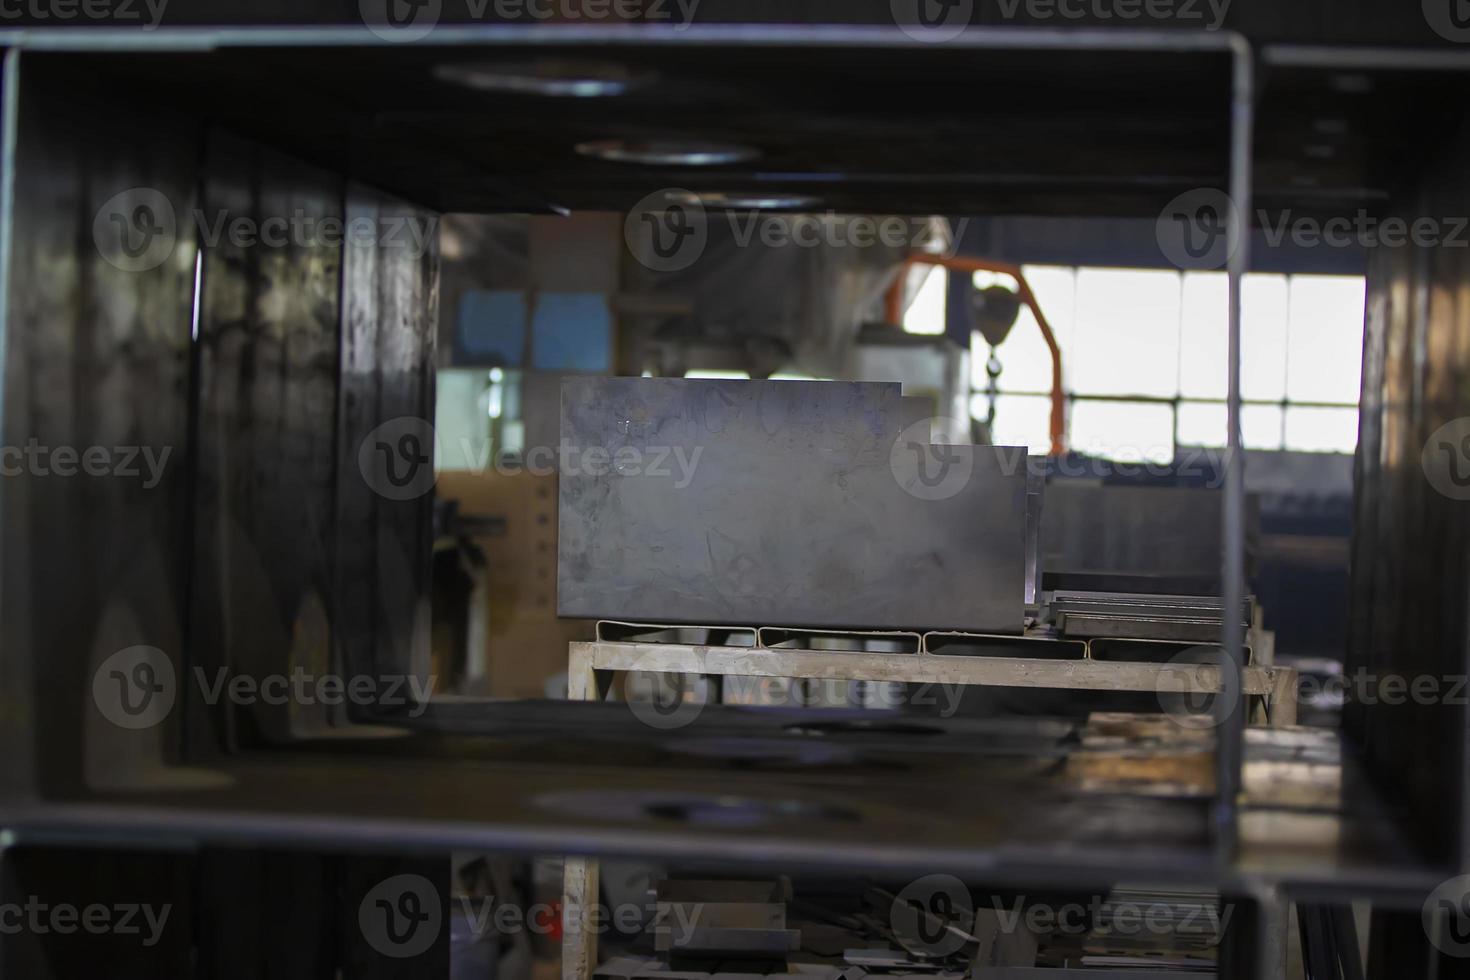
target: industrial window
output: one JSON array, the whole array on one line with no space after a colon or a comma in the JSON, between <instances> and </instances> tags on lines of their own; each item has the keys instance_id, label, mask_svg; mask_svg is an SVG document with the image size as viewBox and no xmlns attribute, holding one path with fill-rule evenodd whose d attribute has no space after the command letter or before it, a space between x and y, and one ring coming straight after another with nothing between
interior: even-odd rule
<instances>
[{"instance_id":1,"label":"industrial window","mask_svg":"<svg viewBox=\"0 0 1470 980\"><path fill-rule=\"evenodd\" d=\"M1068 445L1077 451L1121 460L1170 460L1177 446L1223 447L1226 440L1226 278L1225 274L1081 267L1027 266L1024 271L1062 349L1068 408ZM1352 453L1356 445L1365 283L1363 277L1251 274L1243 283L1242 360L1242 440L1249 449ZM1050 356L1031 313L1024 308L1014 330L995 353L1002 369L996 383L994 437L998 443L1025 444L1040 453L1048 447ZM988 346L977 334L972 352L972 414L984 420L991 405ZM982 288L1009 278L980 273L975 284Z\"/></svg>"}]
</instances>

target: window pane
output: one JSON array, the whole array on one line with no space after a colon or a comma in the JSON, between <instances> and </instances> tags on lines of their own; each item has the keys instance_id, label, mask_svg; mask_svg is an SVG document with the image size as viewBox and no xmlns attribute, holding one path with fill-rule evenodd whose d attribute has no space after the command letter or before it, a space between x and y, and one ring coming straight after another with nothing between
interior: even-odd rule
<instances>
[{"instance_id":1,"label":"window pane","mask_svg":"<svg viewBox=\"0 0 1470 980\"><path fill-rule=\"evenodd\" d=\"M1071 436L1069 448L1088 455L1130 462L1148 460L1168 463L1174 454L1172 406L1126 402L1078 401L1072 408L1070 423Z\"/></svg>"},{"instance_id":2,"label":"window pane","mask_svg":"<svg viewBox=\"0 0 1470 980\"><path fill-rule=\"evenodd\" d=\"M1052 358L1031 310L1023 306L1015 325L1005 342L996 351L1003 367L998 387L1006 391L1050 393L1052 385ZM1040 306L1062 349L1064 369L1068 363L1066 355L1071 349L1075 303L1076 273L1072 268L1048 266L1025 266L1023 270ZM972 365L973 387L983 389L989 384L985 368L990 348L977 332L972 341ZM987 274L979 272L976 277L978 287Z\"/></svg>"},{"instance_id":3,"label":"window pane","mask_svg":"<svg viewBox=\"0 0 1470 980\"><path fill-rule=\"evenodd\" d=\"M1365 280L1361 277L1299 275L1290 279L1288 399L1292 401L1340 402L1357 405L1359 396L1364 314Z\"/></svg>"},{"instance_id":4,"label":"window pane","mask_svg":"<svg viewBox=\"0 0 1470 980\"><path fill-rule=\"evenodd\" d=\"M1070 360L1069 375L1077 393L1174 397L1178 390L1181 298L1181 274L1170 271L1098 269L1082 268L1077 275L1075 354Z\"/></svg>"},{"instance_id":5,"label":"window pane","mask_svg":"<svg viewBox=\"0 0 1470 980\"><path fill-rule=\"evenodd\" d=\"M1287 277L1279 275L1252 274L1246 277L1242 286L1242 370L1241 379L1242 397L1249 400L1280 401L1285 397L1288 336L1289 291Z\"/></svg>"},{"instance_id":6,"label":"window pane","mask_svg":"<svg viewBox=\"0 0 1470 980\"><path fill-rule=\"evenodd\" d=\"M1221 399L1226 397L1226 360L1228 352L1228 279L1224 273L1186 273L1183 278L1180 366L1180 390L1183 397ZM1181 442L1185 442L1181 431Z\"/></svg>"},{"instance_id":7,"label":"window pane","mask_svg":"<svg viewBox=\"0 0 1470 980\"><path fill-rule=\"evenodd\" d=\"M1358 411L1354 409L1304 407L1289 406L1286 411L1286 449L1295 451L1351 453L1355 452L1358 436Z\"/></svg>"},{"instance_id":8,"label":"window pane","mask_svg":"<svg viewBox=\"0 0 1470 980\"><path fill-rule=\"evenodd\" d=\"M1242 442L1246 449L1277 450L1282 449L1282 409L1278 406L1244 405L1242 409L1241 418Z\"/></svg>"},{"instance_id":9,"label":"window pane","mask_svg":"<svg viewBox=\"0 0 1470 980\"><path fill-rule=\"evenodd\" d=\"M1227 392L1228 321L1228 277L1222 273L1185 273L1183 286L1182 341L1180 356L1181 394L1187 398L1225 399ZM1245 278L1242 289L1242 392L1245 399L1276 402L1284 398L1287 343L1288 288L1285 276L1252 273Z\"/></svg>"},{"instance_id":10,"label":"window pane","mask_svg":"<svg viewBox=\"0 0 1470 980\"><path fill-rule=\"evenodd\" d=\"M948 280L948 270L930 266L921 286L904 314L903 329L912 334L941 335L945 332ZM915 278L924 273L926 267L918 266L910 272L910 289Z\"/></svg>"},{"instance_id":11,"label":"window pane","mask_svg":"<svg viewBox=\"0 0 1470 980\"><path fill-rule=\"evenodd\" d=\"M1181 403L1179 407L1178 444L1182 446L1222 447L1226 445L1228 410L1224 404ZM1248 449L1268 449L1279 450L1282 446L1282 412L1278 406L1244 405L1242 409L1242 443Z\"/></svg>"},{"instance_id":12,"label":"window pane","mask_svg":"<svg viewBox=\"0 0 1470 980\"><path fill-rule=\"evenodd\" d=\"M1012 446L1027 446L1032 454L1044 455L1050 452L1050 424L1051 400L1047 396L1003 394L996 399L996 416L991 439L995 445ZM973 397L971 403L972 415L979 420L985 420L990 397L980 394Z\"/></svg>"},{"instance_id":13,"label":"window pane","mask_svg":"<svg viewBox=\"0 0 1470 980\"><path fill-rule=\"evenodd\" d=\"M1179 446L1222 447L1226 445L1227 429L1227 407L1222 404L1181 403L1178 409L1178 429L1177 438Z\"/></svg>"},{"instance_id":14,"label":"window pane","mask_svg":"<svg viewBox=\"0 0 1470 980\"><path fill-rule=\"evenodd\" d=\"M443 369L437 373L435 429L439 437L435 464L438 471L472 470L481 466L480 457L488 453L491 433L488 392L491 387L489 372L482 369Z\"/></svg>"}]
</instances>

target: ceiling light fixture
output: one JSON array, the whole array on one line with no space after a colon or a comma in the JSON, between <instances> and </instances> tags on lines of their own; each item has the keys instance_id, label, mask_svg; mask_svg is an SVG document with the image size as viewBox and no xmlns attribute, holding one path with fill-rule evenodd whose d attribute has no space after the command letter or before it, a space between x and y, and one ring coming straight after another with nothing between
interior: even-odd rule
<instances>
[{"instance_id":1,"label":"ceiling light fixture","mask_svg":"<svg viewBox=\"0 0 1470 980\"><path fill-rule=\"evenodd\" d=\"M578 154L612 162L665 166L714 166L738 163L757 158L761 155L759 150L748 146L697 140L675 139L630 140L624 139L609 139L579 143L575 148Z\"/></svg>"},{"instance_id":2,"label":"ceiling light fixture","mask_svg":"<svg viewBox=\"0 0 1470 980\"><path fill-rule=\"evenodd\" d=\"M569 59L544 58L525 62L491 63L483 62L437 65L434 70L435 77L441 81L478 91L570 98L594 98L619 96L648 82L651 76L646 73L637 73L620 64Z\"/></svg>"},{"instance_id":3,"label":"ceiling light fixture","mask_svg":"<svg viewBox=\"0 0 1470 980\"><path fill-rule=\"evenodd\" d=\"M812 196L763 192L708 192L672 191L667 196L670 203L693 207L698 206L709 209L752 210L809 210L819 203L819 199Z\"/></svg>"}]
</instances>

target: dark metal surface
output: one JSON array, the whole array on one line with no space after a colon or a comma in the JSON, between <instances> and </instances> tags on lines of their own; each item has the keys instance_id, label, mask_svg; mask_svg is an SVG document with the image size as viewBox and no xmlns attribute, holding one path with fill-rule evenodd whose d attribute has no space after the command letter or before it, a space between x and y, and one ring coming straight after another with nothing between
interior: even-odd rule
<instances>
[{"instance_id":1,"label":"dark metal surface","mask_svg":"<svg viewBox=\"0 0 1470 980\"><path fill-rule=\"evenodd\" d=\"M741 183L817 197L817 210L857 213L947 214L992 212L1130 214L1151 219L1176 194L1200 186L1222 187L1228 174L1227 106L1230 53L1226 35L1202 32L988 30L945 44L922 44L895 27L823 28L697 25L678 31L561 24L551 28L445 24L417 44L382 42L363 29L216 35L133 32L120 45L153 47L145 56L111 53L86 56L94 71L118 76L119 84L164 93L248 135L270 139L305 159L353 174L396 195L440 211L626 210L656 190L728 191ZM594 50L596 60L628 63L657 82L615 100L559 99L476 91L436 78L435 66L495 59L496 50L561 57ZM579 142L650 136L754 144L762 155L752 163L697 168L611 163L576 154ZM102 33L74 31L51 44L105 47ZM1007 100L977 105L968 93L981 89L1007 93ZM1100 115L1111 119L1106 128L1085 124Z\"/></svg>"},{"instance_id":2,"label":"dark metal surface","mask_svg":"<svg viewBox=\"0 0 1470 980\"><path fill-rule=\"evenodd\" d=\"M1217 862L1210 837L1233 841L1237 734L1224 728L1218 773L1226 810L1211 820L1212 786L1199 781L1185 800L1086 792L1058 781L1054 746L968 768L924 768L901 743L882 752L882 766L808 764L811 740L776 736L776 746L701 746L640 731L592 730L592 706L537 706L539 728L485 739L485 723L514 713L477 703L462 738L406 737L392 743L320 742L309 752L243 754L212 771L234 781L210 789L164 790L123 766L114 787L87 786L88 679L99 652L159 639L184 649L192 490L183 468L145 496L134 484L5 480L0 580L7 771L6 825L19 839L70 836L135 847L142 841L265 840L346 848L367 841L434 849L452 845L722 857L737 862L930 869L1010 880L1103 881L1148 869L1151 878L1331 890L1361 886L1406 894L1459 860L1463 838L1466 728L1463 708L1361 706L1353 720L1378 774L1413 811L1440 866L1415 863L1382 803L1345 762L1340 804L1245 803L1239 864ZM194 445L188 431L190 246L158 271L122 275L91 251L92 218L115 190L150 184L187 203L200 185L200 127L190 108L224 116L251 137L327 167L319 182L292 159L285 176L258 169L255 151L214 177L247 175L243 195L301 192L318 214L334 210L345 169L423 199L485 207L544 206L560 187L581 202L615 206L669 176L556 169L567 138L614 126L594 107L494 112L469 97L444 118L418 112L442 91L426 80L444 48L314 51L306 39L206 54L216 39L198 37L191 53L77 57L33 54L37 75L22 87L15 204L1 218L13 228L5 356L4 443ZM771 148L773 163L818 174L834 159L867 161L859 173L826 189L835 207L901 202L929 211L978 205L1140 211L1158 189L1220 178L1222 138L1199 107L1221 93L1228 38L1178 40L1176 50L1051 55L1049 46L1086 48L1089 35L1012 36L985 59L968 46L913 48L876 71L873 39L830 45L816 58L794 31L780 53L751 58L749 41L649 55L671 77L735 85L709 106L752 101L749 77L790 99L795 77L833 81L789 112L729 121L730 135L772 134L828 118L842 130ZM1437 424L1465 413L1465 320L1457 301L1465 258L1404 248L1378 259L1369 337L1359 515L1356 663L1384 672L1465 673L1465 511L1423 487L1416 456ZM245 515L251 542L268 545L267 598L238 606L237 615L295 624L325 574L360 575L367 544L381 533L410 549L415 518L338 518L335 533L358 549L322 559L312 552L326 534L323 487L354 478L350 465L321 462L375 420L365 406L423 405L426 354L405 353L384 375L388 388L316 386L329 316L309 302L352 304L321 287L320 257L300 262L216 272L215 284L241 287L204 313L212 344L237 326L246 349L208 363L201 390L276 368L285 405L216 403L221 432L199 433L201 456L241 448L243 472L278 448L309 499L290 512L280 489L243 477L218 482L236 498L209 512ZM1082 90L1087 110L1124 103L1138 112L1078 147L1071 113L1051 114L1039 136L1070 139L1073 155L1024 175L929 173L913 162L974 164L965 147L939 158L910 152L916 129L874 143L870 134L942 80L960 83L952 102L972 125L977 86L1007 94L1043 77L1022 117ZM381 304L362 302L352 335L376 321L401 340L402 319L432 304L432 265L381 271ZM1463 139L1400 208L1403 214L1462 214ZM329 616L360 616L384 581L407 603L413 575L367 583L347 602L321 601ZM726 810L761 820L758 832L735 832L655 815ZM422 125L463 125L465 156L424 140ZM251 445L241 412L281 423L278 445ZM543 142L544 155L505 160L521 124ZM398 638L377 626L355 649L393 657ZM963 495L935 527L970 526L976 508ZM292 663L293 645L241 653L253 663ZM785 535L794 545L831 515L802 513ZM789 508L802 494L766 487L761 513ZM334 438L319 439L325 403L349 418ZM842 110L878 90L888 102L859 119ZM444 41L457 54L502 42L470 35ZM682 751L699 761L670 775L656 764ZM304 357L280 342L287 325L301 327ZM1454 105L1433 79L1408 91ZM635 39L605 45L630 57L648 54ZM865 567L894 569L892 552L869 554ZM272 513L302 536L293 541L268 524ZM942 117L921 112L912 124L930 133ZM863 761L857 745L817 741ZM789 449L788 472L812 462Z\"/></svg>"},{"instance_id":3,"label":"dark metal surface","mask_svg":"<svg viewBox=\"0 0 1470 980\"><path fill-rule=\"evenodd\" d=\"M193 207L197 127L157 106L133 100L120 103L112 92L66 70L53 59L30 55L19 78L7 76L6 98L18 100L18 145L14 168L13 234L4 354L2 446L74 450L102 447L113 462L104 475L52 473L51 458L1 478L0 617L4 632L0 672L6 785L12 795L75 788L85 780L86 743L93 734L109 735L93 774L124 764L134 749L158 754L164 741L158 731L149 743L124 740L97 713L90 698L92 672L110 653L138 643L180 648L185 581L189 351L194 242L181 242L170 260L148 270L126 271L107 262L94 240L97 215L114 195L140 185L154 186L184 207ZM145 486L142 449L163 460L155 486ZM131 467L122 466L117 447L135 447Z\"/></svg>"},{"instance_id":4,"label":"dark metal surface","mask_svg":"<svg viewBox=\"0 0 1470 980\"><path fill-rule=\"evenodd\" d=\"M274 151L92 80L63 57L31 54L6 96L19 99L19 150L12 169L16 206L6 217L15 241L7 307L4 446L104 451L118 468L98 475L30 470L0 482L4 503L0 618L5 622L6 774L13 795L69 790L186 753L206 758L224 742L289 738L297 719L258 702L233 712L199 706L195 669L212 685L222 669L261 678L302 669L317 677L347 667L355 673L402 674L427 619L418 612L427 589L428 498L390 502L372 491L358 465L358 447L369 430L394 414L431 415L435 253L333 245L290 235L284 247L245 247L221 230L233 222L279 220L310 228L317 219L426 215ZM163 725L126 733L104 719L92 697L92 676L106 657L137 644L155 647L171 660L182 696ZM117 195L141 190L166 202L175 220L155 266L133 269L103 236ZM339 509L350 531L338 536ZM101 165L96 147L113 147Z\"/></svg>"},{"instance_id":5,"label":"dark metal surface","mask_svg":"<svg viewBox=\"0 0 1470 980\"><path fill-rule=\"evenodd\" d=\"M1435 434L1447 423L1470 416L1470 314L1463 299L1470 276L1470 255L1458 248L1405 247L1378 249L1370 264L1352 555L1352 615L1347 673L1363 672L1371 677L1434 678L1443 692L1470 673L1470 504L1438 490L1429 480L1424 461L1443 465L1447 451L1462 477L1470 462L1457 438ZM1431 699L1366 698L1346 708L1343 725L1364 744L1371 770L1403 803L1427 852L1453 869L1470 867L1470 833L1467 829L1467 710L1462 696ZM1404 218L1465 214L1470 204L1464 165L1470 158L1470 132L1463 121L1416 155L1423 168L1395 205L1394 213ZM1444 489L1454 493L1453 468L1440 471Z\"/></svg>"},{"instance_id":6,"label":"dark metal surface","mask_svg":"<svg viewBox=\"0 0 1470 980\"><path fill-rule=\"evenodd\" d=\"M396 857L384 852L334 855L264 848L186 851L155 842L118 851L80 846L7 847L0 863L0 896L8 907L35 911L32 928L9 928L0 947L0 967L6 976L37 980L68 980L104 976L112 980L208 978L212 980L317 980L337 976L366 980L396 980L449 976L449 929L437 927L452 910L447 856ZM395 957L381 940L374 946L359 910L381 883L405 875L419 876L438 894L442 916L434 926L435 940L414 957ZM110 928L98 928L81 915L105 911ZM51 919L52 910L75 910L69 925L64 912Z\"/></svg>"},{"instance_id":7,"label":"dark metal surface","mask_svg":"<svg viewBox=\"0 0 1470 980\"><path fill-rule=\"evenodd\" d=\"M340 642L340 668L350 675L388 676L424 669L428 642L433 494L397 500L376 492L364 475L359 459L364 440L381 424L400 417L430 419L435 408L436 324L439 308L437 235L430 234L423 254L411 248L385 248L348 240L343 249L341 345L338 359L336 507L339 526L334 620ZM375 228L390 229L403 220L429 230L435 215L355 183L347 184L345 206L349 221L373 220Z\"/></svg>"},{"instance_id":8,"label":"dark metal surface","mask_svg":"<svg viewBox=\"0 0 1470 980\"><path fill-rule=\"evenodd\" d=\"M193 628L194 664L212 677L221 669L250 677L305 674L383 677L407 673L415 651L427 650L431 495L395 500L375 492L360 464L360 447L374 427L399 416L430 418L433 409L434 253L305 235L283 248L233 246L228 237L205 252L200 303ZM266 221L277 215L318 223L335 220L387 229L397 219L425 220L424 213L239 138L213 132L205 167L205 214ZM214 709L214 738L192 746L262 737L280 743L304 728L346 720L324 710L259 703Z\"/></svg>"},{"instance_id":9,"label":"dark metal surface","mask_svg":"<svg viewBox=\"0 0 1470 980\"><path fill-rule=\"evenodd\" d=\"M501 725L498 737L402 738L371 746L358 739L323 741L290 756L245 754L222 768L233 784L204 792L139 792L10 812L9 824L21 842L71 837L113 844L144 841L276 844L351 852L387 846L420 850L463 848L697 859L791 873L803 868L931 873L937 869L986 883L1094 887L1125 879L1235 890L1265 880L1308 889L1364 889L1415 909L1438 878L1409 857L1345 754L1340 784L1292 797L1295 788L1320 782L1291 775L1293 765L1330 774L1292 731L1264 732L1248 746L1248 773L1264 764L1267 780L1248 778L1241 867L1222 870L1213 865L1208 816L1212 791L1207 740L1180 741L1173 723L1160 718L1155 735L1092 744L1074 727L1047 720L977 721L926 718L900 735L858 726L809 728L815 718L859 720L876 712L707 709L678 732L655 732L632 719L626 705L543 705L515 724ZM1075 761L1091 771L1119 765L1132 775L1132 786L1078 781ZM1184 762L1191 778L1167 796L1149 792L1145 773L1177 773ZM483 704L462 710L467 722L486 717Z\"/></svg>"},{"instance_id":10,"label":"dark metal surface","mask_svg":"<svg viewBox=\"0 0 1470 980\"><path fill-rule=\"evenodd\" d=\"M945 499L922 499L900 483L904 473L891 457L901 416L897 387L824 382L706 382L660 379L592 378L566 381L563 394L563 447L572 451L560 477L558 610L565 617L870 629L950 629L1001 633L1021 631L1024 599L1025 450L955 446L954 487ZM667 475L656 474L650 463L667 452ZM617 472L621 453L637 461ZM597 458L605 460L597 474L587 472Z\"/></svg>"},{"instance_id":11,"label":"dark metal surface","mask_svg":"<svg viewBox=\"0 0 1470 980\"><path fill-rule=\"evenodd\" d=\"M1222 6L1218 23L1209 5L1160 9L1198 12L1198 16L1160 17L1151 21L1166 30L1193 31L1206 27L1243 32L1253 43L1284 42L1349 45L1435 45L1447 47L1450 42L1434 33L1417 6L1386 5L1367 0L1339 0L1333 3L1268 4L1239 2ZM659 0L638 0L615 6L618 11L631 10L630 21L675 24L767 24L794 27L827 24L892 25L895 11L889 0L783 0L771 3L748 0L703 0L686 14L684 6ZM162 20L163 26L287 26L299 30L321 25L360 26L360 6L328 0L170 0ZM969 23L977 25L1057 27L1059 10L1065 9L1067 26L1125 30L1144 22L1111 8L1086 5L1064 8L1018 4L1015 8L979 3L963 10ZM557 18L569 26L595 19L602 6L595 0L573 0L545 7L490 4L482 8L470 0L443 0L442 24L490 23L533 24ZM16 7L12 24L34 29L57 26L56 18L28 7ZM145 15L130 22L135 31L150 23Z\"/></svg>"},{"instance_id":12,"label":"dark metal surface","mask_svg":"<svg viewBox=\"0 0 1470 980\"><path fill-rule=\"evenodd\" d=\"M1026 590L1025 600L1028 608L1037 606L1041 600L1043 568L1043 557L1041 553L1041 531L1046 484L1044 472L1038 464L1040 460L1033 460L1032 465L1028 465L1026 523L1026 566L1025 570Z\"/></svg>"},{"instance_id":13,"label":"dark metal surface","mask_svg":"<svg viewBox=\"0 0 1470 980\"><path fill-rule=\"evenodd\" d=\"M1059 590L1053 594L1050 606L1053 621L1066 637L1097 637L1150 639L1216 643L1220 638L1222 602L1216 597L1072 591ZM1241 604L1240 626L1248 628L1251 621L1253 602L1248 598Z\"/></svg>"},{"instance_id":14,"label":"dark metal surface","mask_svg":"<svg viewBox=\"0 0 1470 980\"><path fill-rule=\"evenodd\" d=\"M1050 588L1086 588L1052 583L1078 580L1078 576L1148 576L1155 585L1147 591L1199 590L1206 583L1217 597L1222 548L1221 525L1222 493L1216 488L1119 485L1101 485L1088 481L1055 479L1048 483L1041 525L1044 572Z\"/></svg>"},{"instance_id":15,"label":"dark metal surface","mask_svg":"<svg viewBox=\"0 0 1470 980\"><path fill-rule=\"evenodd\" d=\"M1247 590L1247 520L1241 416L1241 302L1243 279L1250 266L1249 215L1253 214L1253 154L1255 130L1256 68L1251 50L1238 44L1232 64L1229 189L1232 206L1227 222L1229 249L1227 267L1229 298L1227 340L1227 453L1224 461L1221 536L1221 593L1223 609L1221 637L1222 671L1239 693L1246 659L1244 652L1245 629L1232 612L1242 606ZM1215 700L1216 732L1216 794L1213 825L1217 862L1224 866L1234 863L1240 846L1239 807L1244 749L1245 699L1222 697Z\"/></svg>"},{"instance_id":16,"label":"dark metal surface","mask_svg":"<svg viewBox=\"0 0 1470 980\"><path fill-rule=\"evenodd\" d=\"M190 663L211 678L220 670L260 678L300 668L316 676L327 671L334 637L330 615L336 530L335 399L342 257L339 250L317 242L293 241L280 249L246 245L226 237L204 251L197 349L197 418ZM263 222L270 216L300 214L307 222L343 218L341 179L218 130L210 134L204 160L203 215L223 214ZM226 701L212 709L217 738L234 741L237 724L277 742L291 737L291 720L284 705L231 705Z\"/></svg>"},{"instance_id":17,"label":"dark metal surface","mask_svg":"<svg viewBox=\"0 0 1470 980\"><path fill-rule=\"evenodd\" d=\"M561 440L573 463L586 469L588 450L598 446L612 452L624 448L647 454L650 470L662 453L662 467L677 472L679 450L693 464L693 453L715 450L772 451L803 450L812 454L855 455L886 450L904 422L904 407L899 383L695 380L670 378L584 377L563 380Z\"/></svg>"},{"instance_id":18,"label":"dark metal surface","mask_svg":"<svg viewBox=\"0 0 1470 980\"><path fill-rule=\"evenodd\" d=\"M709 14L704 0L694 24L510 23L468 18L449 0L436 31L411 46L377 39L361 27L356 10L325 17L293 9L261 19L254 10L240 22L344 26L208 32L170 26L236 20L171 4L163 26L151 32L105 28L0 33L0 40L46 48L149 51L122 69L139 85L145 77L170 99L196 97L201 108L314 159L360 175L400 196L443 210L544 210L547 204L626 206L658 187L728 190L734 181L814 194L836 209L962 214L1132 215L1146 220L1146 242L1160 208L1178 193L1200 186L1224 187L1228 172L1229 44L1273 40L1324 42L1324 36L1424 48L1358 49L1280 45L1264 49L1257 191L1268 211L1344 215L1384 204L1401 164L1395 147L1454 122L1455 96L1464 94L1464 52L1430 29L1421 11L1384 6L1343 15L1336 4L1307 13L1235 4L1222 31L1189 30L1200 21L1151 18L1148 42L1138 43L1140 20L1033 20L1025 3L1004 17L984 4L973 4L976 22L1003 22L942 45L917 43L893 28L892 8L882 1L861 14L844 3L813 19L871 26L806 25L783 4L761 4L759 12ZM639 109L636 125L606 113L607 105L549 107L550 100L471 92L433 79L433 65L477 60L489 48L573 53L591 44L597 57L667 72L668 82ZM649 117L678 133L768 139L769 165L750 170L718 168L699 174L647 167L620 172L574 157L571 142L616 133L647 137ZM759 71L748 71L750 51L710 52L721 46L801 46L799 61L762 54ZM685 110L693 95L720 99L718 134ZM1032 47L1032 67L974 49ZM978 86L1009 97L980 107L963 93ZM1320 119L1332 127L1330 139L1302 141ZM1006 138L1005 154L983 154L998 132ZM310 46L340 49L299 58L289 51ZM1067 51L1109 50L1105 64ZM465 134L464 144L439 139L440 128ZM502 150L535 143L536 159ZM174 79L199 76L191 91L178 92ZM697 57L655 51L699 48ZM1089 118L1109 118L1110 127L1086 126ZM799 187L781 177L804 172Z\"/></svg>"}]
</instances>

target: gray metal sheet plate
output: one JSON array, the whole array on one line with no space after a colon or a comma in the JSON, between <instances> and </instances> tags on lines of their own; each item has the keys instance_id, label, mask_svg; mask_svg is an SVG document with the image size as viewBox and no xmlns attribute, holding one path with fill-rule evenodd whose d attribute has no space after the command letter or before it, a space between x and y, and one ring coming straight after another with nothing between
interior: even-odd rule
<instances>
[{"instance_id":1,"label":"gray metal sheet plate","mask_svg":"<svg viewBox=\"0 0 1470 980\"><path fill-rule=\"evenodd\" d=\"M940 449L948 468L907 438L894 450L902 418L897 386L831 382L714 382L654 379L591 378L570 380L564 386L558 599L561 616L867 629L955 629L980 632L1020 632L1023 617L1025 449L959 446ZM914 470L923 458L928 485Z\"/></svg>"}]
</instances>

